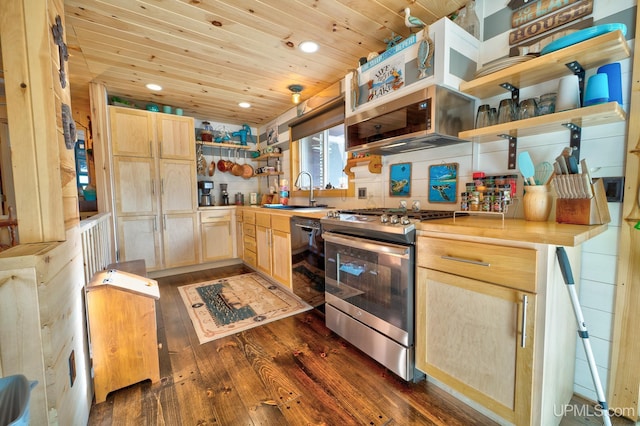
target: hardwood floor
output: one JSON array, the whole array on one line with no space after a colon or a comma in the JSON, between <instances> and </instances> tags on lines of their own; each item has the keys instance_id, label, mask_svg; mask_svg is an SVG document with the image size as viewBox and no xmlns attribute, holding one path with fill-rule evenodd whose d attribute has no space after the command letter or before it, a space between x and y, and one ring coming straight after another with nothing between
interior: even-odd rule
<instances>
[{"instance_id":1,"label":"hardwood floor","mask_svg":"<svg viewBox=\"0 0 640 426\"><path fill-rule=\"evenodd\" d=\"M144 382L110 393L106 402L92 406L88 425L387 425L495 425L493 421L460 402L430 382L406 383L366 356L326 328L323 315L315 310L277 321L231 336L200 345L177 289L182 285L250 272L252 271L241 265L227 267L168 277L159 279L161 297L158 303L158 332L160 348L160 383ZM563 425L589 425L598 423L574 417L563 420Z\"/></svg>"}]
</instances>

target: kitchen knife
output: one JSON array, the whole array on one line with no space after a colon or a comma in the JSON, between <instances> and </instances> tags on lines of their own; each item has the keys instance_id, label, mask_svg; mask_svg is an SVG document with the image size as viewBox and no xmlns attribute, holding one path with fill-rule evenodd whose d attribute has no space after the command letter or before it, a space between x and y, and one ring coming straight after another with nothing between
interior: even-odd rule
<instances>
[{"instance_id":1,"label":"kitchen knife","mask_svg":"<svg viewBox=\"0 0 640 426\"><path fill-rule=\"evenodd\" d=\"M565 175L569 173L568 170L567 164L565 158L561 155L556 158L556 162L558 165L560 169L560 173L559 174Z\"/></svg>"},{"instance_id":2,"label":"kitchen knife","mask_svg":"<svg viewBox=\"0 0 640 426\"><path fill-rule=\"evenodd\" d=\"M562 170L558 161L557 160L553 162L554 171L555 175L560 175L562 174Z\"/></svg>"},{"instance_id":3,"label":"kitchen knife","mask_svg":"<svg viewBox=\"0 0 640 426\"><path fill-rule=\"evenodd\" d=\"M576 173L571 175L576 191L576 197L580 199L582 199L587 198L585 192L582 177L581 175Z\"/></svg>"},{"instance_id":4,"label":"kitchen knife","mask_svg":"<svg viewBox=\"0 0 640 426\"><path fill-rule=\"evenodd\" d=\"M555 179L557 182L558 193L560 198L569 198L569 195L565 181L566 181L566 175L562 174L564 175L557 175Z\"/></svg>"},{"instance_id":5,"label":"kitchen knife","mask_svg":"<svg viewBox=\"0 0 640 426\"><path fill-rule=\"evenodd\" d=\"M569 173L572 174L577 174L578 172L578 165L577 160L575 156L572 155L568 157L567 156Z\"/></svg>"},{"instance_id":6,"label":"kitchen knife","mask_svg":"<svg viewBox=\"0 0 640 426\"><path fill-rule=\"evenodd\" d=\"M582 159L580 163L581 167L582 174L583 184L585 188L586 198L593 198L592 180L589 168L586 162L586 159Z\"/></svg>"},{"instance_id":7,"label":"kitchen knife","mask_svg":"<svg viewBox=\"0 0 640 426\"><path fill-rule=\"evenodd\" d=\"M580 176L583 182L583 185L585 193L585 198L592 198L593 196L593 192L592 188L591 181L589 178L588 174L584 173L583 172Z\"/></svg>"}]
</instances>

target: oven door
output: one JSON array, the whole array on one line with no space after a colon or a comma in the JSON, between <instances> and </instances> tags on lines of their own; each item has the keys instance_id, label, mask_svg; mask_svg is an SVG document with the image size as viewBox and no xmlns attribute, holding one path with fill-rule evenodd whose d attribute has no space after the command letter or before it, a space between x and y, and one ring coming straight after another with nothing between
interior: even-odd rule
<instances>
[{"instance_id":1,"label":"oven door","mask_svg":"<svg viewBox=\"0 0 640 426\"><path fill-rule=\"evenodd\" d=\"M402 245L325 232L323 236L325 241L325 295L327 303L401 344L407 347L413 345L414 299L414 245Z\"/></svg>"}]
</instances>

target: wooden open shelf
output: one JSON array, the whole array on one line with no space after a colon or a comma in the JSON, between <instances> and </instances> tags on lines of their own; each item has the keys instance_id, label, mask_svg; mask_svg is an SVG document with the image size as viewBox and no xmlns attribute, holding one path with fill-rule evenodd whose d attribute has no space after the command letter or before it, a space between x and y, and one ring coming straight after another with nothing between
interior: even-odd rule
<instances>
[{"instance_id":1,"label":"wooden open shelf","mask_svg":"<svg viewBox=\"0 0 640 426\"><path fill-rule=\"evenodd\" d=\"M282 153L267 153L269 154L264 154L257 157L253 158L254 161L267 161L272 158L278 158L282 157Z\"/></svg>"},{"instance_id":2,"label":"wooden open shelf","mask_svg":"<svg viewBox=\"0 0 640 426\"><path fill-rule=\"evenodd\" d=\"M623 121L627 118L625 112L617 102L609 102L571 110L519 120L462 132L458 133L459 138L476 142L487 142L500 140L504 134L516 137L522 137L554 132L565 129L562 125L570 123L580 127L586 127Z\"/></svg>"},{"instance_id":3,"label":"wooden open shelf","mask_svg":"<svg viewBox=\"0 0 640 426\"><path fill-rule=\"evenodd\" d=\"M253 148L252 147L245 145L241 145L229 143L206 142L201 141L197 141L196 143L201 145L215 148L234 149L246 150L250 150Z\"/></svg>"},{"instance_id":4,"label":"wooden open shelf","mask_svg":"<svg viewBox=\"0 0 640 426\"><path fill-rule=\"evenodd\" d=\"M505 89L499 85L508 83L515 87L520 88L537 84L558 78L573 73L566 65L576 60L585 69L589 69L626 58L630 56L630 50L625 38L619 30L617 30L538 57L473 80L461 83L459 89L460 91L482 99L505 93Z\"/></svg>"}]
</instances>

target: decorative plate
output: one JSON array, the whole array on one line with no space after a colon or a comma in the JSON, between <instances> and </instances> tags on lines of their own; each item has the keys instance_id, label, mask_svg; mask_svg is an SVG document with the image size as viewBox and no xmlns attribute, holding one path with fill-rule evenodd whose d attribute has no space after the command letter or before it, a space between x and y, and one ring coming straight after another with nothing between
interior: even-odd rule
<instances>
[{"instance_id":1,"label":"decorative plate","mask_svg":"<svg viewBox=\"0 0 640 426\"><path fill-rule=\"evenodd\" d=\"M587 28L573 33L553 41L544 47L541 51L541 56L572 45L595 37L601 35L618 30L620 30L624 36L626 35L627 29L626 25L621 23L614 23L610 24L605 24Z\"/></svg>"},{"instance_id":2,"label":"decorative plate","mask_svg":"<svg viewBox=\"0 0 640 426\"><path fill-rule=\"evenodd\" d=\"M488 63L476 71L475 78L479 78L498 71L520 63L525 62L532 59L538 55L525 55L523 56L516 56L504 58L499 59Z\"/></svg>"}]
</instances>

